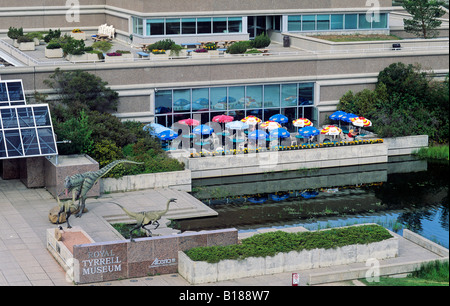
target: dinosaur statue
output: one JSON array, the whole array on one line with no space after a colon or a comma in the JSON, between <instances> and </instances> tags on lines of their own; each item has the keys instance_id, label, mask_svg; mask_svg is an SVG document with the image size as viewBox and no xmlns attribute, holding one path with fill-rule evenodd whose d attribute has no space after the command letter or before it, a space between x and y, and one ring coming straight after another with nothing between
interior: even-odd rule
<instances>
[{"instance_id":1,"label":"dinosaur statue","mask_svg":"<svg viewBox=\"0 0 450 306\"><path fill-rule=\"evenodd\" d=\"M132 232L137 229L143 228L145 230L151 235L151 231L144 227L152 224L156 225L154 229L155 231L160 225L158 221L165 214L166 214L169 208L169 204L172 202L176 202L177 199L171 198L167 202L165 211L151 211L135 212L131 212L121 205L115 202L111 202L117 205L130 217L136 220L137 222L136 226L130 230L130 241L135 241L132 237Z\"/></svg>"},{"instance_id":2,"label":"dinosaur statue","mask_svg":"<svg viewBox=\"0 0 450 306\"><path fill-rule=\"evenodd\" d=\"M72 195L72 199L67 201L64 201L62 204L58 196L57 197L58 207L59 205L60 209L57 216L56 223L56 224L60 224L60 215L65 212L65 216L67 224L67 228L72 228L69 222L69 218L71 214L77 211L78 207L75 203L75 192L73 192Z\"/></svg>"},{"instance_id":3,"label":"dinosaur statue","mask_svg":"<svg viewBox=\"0 0 450 306\"><path fill-rule=\"evenodd\" d=\"M91 171L80 174L76 174L65 178L64 186L66 190L66 197L69 192L76 192L76 199L79 200L79 205L78 203L79 210L75 217L80 218L84 209L88 191L89 191L100 178L105 175L115 167L119 164L126 163L139 164L143 164L143 163L126 160L117 160L96 171Z\"/></svg>"}]
</instances>

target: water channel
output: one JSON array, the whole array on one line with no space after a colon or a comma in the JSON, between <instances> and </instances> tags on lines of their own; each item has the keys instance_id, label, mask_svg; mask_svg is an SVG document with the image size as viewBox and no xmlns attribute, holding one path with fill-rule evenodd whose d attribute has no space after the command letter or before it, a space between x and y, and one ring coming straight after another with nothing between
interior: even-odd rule
<instances>
[{"instance_id":1,"label":"water channel","mask_svg":"<svg viewBox=\"0 0 450 306\"><path fill-rule=\"evenodd\" d=\"M218 212L218 217L212 217L177 221L176 227L184 231L235 227L240 231L253 231L263 228L276 228L302 226L310 230L364 223L377 223L402 235L402 229L407 228L423 236L448 248L449 244L448 184L449 162L429 162L410 156L390 158L389 163L381 164L322 169L304 169L282 172L270 172L259 175L251 175L194 180L192 194Z\"/></svg>"}]
</instances>

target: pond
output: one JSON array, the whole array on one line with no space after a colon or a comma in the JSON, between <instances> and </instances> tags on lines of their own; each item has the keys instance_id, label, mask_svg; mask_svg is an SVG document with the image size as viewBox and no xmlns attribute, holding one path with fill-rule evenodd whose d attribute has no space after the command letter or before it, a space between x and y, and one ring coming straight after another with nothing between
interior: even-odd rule
<instances>
[{"instance_id":1,"label":"pond","mask_svg":"<svg viewBox=\"0 0 450 306\"><path fill-rule=\"evenodd\" d=\"M365 223L377 223L402 235L402 229L407 228L423 236L448 248L449 244L448 185L447 179L449 168L448 162L443 163L418 160L411 156L391 158L388 163L382 164L322 169L303 169L291 171L209 179L194 180L192 194L218 212L218 216L188 220L176 220L176 227L182 231L193 230L202 230L233 227L241 231L253 231L263 228L275 228L301 226L311 230Z\"/></svg>"}]
</instances>

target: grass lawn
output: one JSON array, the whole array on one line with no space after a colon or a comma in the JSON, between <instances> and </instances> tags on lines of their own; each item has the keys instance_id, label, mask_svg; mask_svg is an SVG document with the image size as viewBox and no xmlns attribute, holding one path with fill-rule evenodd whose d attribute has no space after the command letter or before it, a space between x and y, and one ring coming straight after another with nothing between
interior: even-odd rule
<instances>
[{"instance_id":1,"label":"grass lawn","mask_svg":"<svg viewBox=\"0 0 450 306\"><path fill-rule=\"evenodd\" d=\"M391 40L400 40L402 39L394 35L369 34L367 35L359 34L355 34L353 35L322 35L312 36L312 37L320 39L327 40L335 42L344 42L365 41L370 41Z\"/></svg>"},{"instance_id":2,"label":"grass lawn","mask_svg":"<svg viewBox=\"0 0 450 306\"><path fill-rule=\"evenodd\" d=\"M365 285L370 286L449 286L449 282L441 282L435 281L419 278L405 277L407 278L396 278L384 277L380 277L380 282L368 282L364 279L359 280L365 284Z\"/></svg>"}]
</instances>

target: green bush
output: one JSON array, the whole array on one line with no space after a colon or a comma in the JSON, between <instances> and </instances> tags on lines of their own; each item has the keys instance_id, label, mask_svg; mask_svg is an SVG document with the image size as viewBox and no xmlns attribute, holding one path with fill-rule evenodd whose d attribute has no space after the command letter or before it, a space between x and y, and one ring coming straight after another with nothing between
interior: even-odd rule
<instances>
[{"instance_id":1,"label":"green bush","mask_svg":"<svg viewBox=\"0 0 450 306\"><path fill-rule=\"evenodd\" d=\"M269 46L271 42L270 38L268 37L266 33L259 34L261 35L256 36L252 42L252 47L255 48L265 48Z\"/></svg>"},{"instance_id":2,"label":"green bush","mask_svg":"<svg viewBox=\"0 0 450 306\"><path fill-rule=\"evenodd\" d=\"M232 54L242 54L246 52L247 50L247 49L251 48L251 44L252 45L250 41L240 41L234 43L230 46L227 49L227 53Z\"/></svg>"},{"instance_id":3,"label":"green bush","mask_svg":"<svg viewBox=\"0 0 450 306\"><path fill-rule=\"evenodd\" d=\"M23 28L18 28L10 27L7 33L7 36L12 39L17 39L22 36L24 36Z\"/></svg>"},{"instance_id":4,"label":"green bush","mask_svg":"<svg viewBox=\"0 0 450 306\"><path fill-rule=\"evenodd\" d=\"M255 235L249 238L243 239L241 244L224 246L198 247L186 251L187 256L196 261L205 261L211 263L219 262L220 260L231 259L237 260L249 257L258 257L273 256L281 252L285 252L317 249L327 249L356 244L365 244L382 241L393 237L388 230L378 225L364 225L360 226L356 226L311 232L288 233L281 231L272 232Z\"/></svg>"},{"instance_id":5,"label":"green bush","mask_svg":"<svg viewBox=\"0 0 450 306\"><path fill-rule=\"evenodd\" d=\"M59 42L55 41L51 41L51 43L50 41L46 47L46 49L56 49L61 48L61 44Z\"/></svg>"},{"instance_id":6,"label":"green bush","mask_svg":"<svg viewBox=\"0 0 450 306\"><path fill-rule=\"evenodd\" d=\"M77 55L81 55L85 53L85 48L86 48L85 44L83 40L77 40L72 38L68 38L67 41L62 47L65 54Z\"/></svg>"},{"instance_id":7,"label":"green bush","mask_svg":"<svg viewBox=\"0 0 450 306\"><path fill-rule=\"evenodd\" d=\"M93 49L99 50L100 51L104 53L106 53L110 51L113 45L111 42L105 41L97 41L92 44Z\"/></svg>"},{"instance_id":8,"label":"green bush","mask_svg":"<svg viewBox=\"0 0 450 306\"><path fill-rule=\"evenodd\" d=\"M61 36L61 30L51 30L51 28L48 32L48 34L44 36L44 41L47 43L54 39L59 39Z\"/></svg>"},{"instance_id":9,"label":"green bush","mask_svg":"<svg viewBox=\"0 0 450 306\"><path fill-rule=\"evenodd\" d=\"M20 36L17 38L17 42L20 43L33 42L33 39L27 36Z\"/></svg>"}]
</instances>

